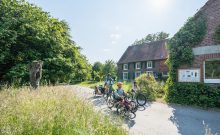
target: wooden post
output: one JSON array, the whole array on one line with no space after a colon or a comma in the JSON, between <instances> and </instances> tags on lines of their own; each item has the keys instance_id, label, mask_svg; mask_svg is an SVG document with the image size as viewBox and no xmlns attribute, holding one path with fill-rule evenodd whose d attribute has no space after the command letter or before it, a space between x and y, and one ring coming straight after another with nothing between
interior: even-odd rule
<instances>
[{"instance_id":1,"label":"wooden post","mask_svg":"<svg viewBox=\"0 0 220 135\"><path fill-rule=\"evenodd\" d=\"M36 89L39 87L40 81L42 74L42 69L43 61L33 61L30 66L29 69L30 79L30 83L33 88Z\"/></svg>"}]
</instances>

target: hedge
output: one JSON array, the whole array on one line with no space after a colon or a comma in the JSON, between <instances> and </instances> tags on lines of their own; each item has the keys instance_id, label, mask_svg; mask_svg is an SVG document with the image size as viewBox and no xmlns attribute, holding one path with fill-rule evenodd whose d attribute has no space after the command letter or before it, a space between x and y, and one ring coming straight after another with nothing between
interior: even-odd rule
<instances>
[{"instance_id":1,"label":"hedge","mask_svg":"<svg viewBox=\"0 0 220 135\"><path fill-rule=\"evenodd\" d=\"M220 108L220 88L218 87L212 87L202 83L176 83L172 85L171 84L170 88L166 93L166 100L169 102L188 105L193 105L207 108L208 107L213 107Z\"/></svg>"}]
</instances>

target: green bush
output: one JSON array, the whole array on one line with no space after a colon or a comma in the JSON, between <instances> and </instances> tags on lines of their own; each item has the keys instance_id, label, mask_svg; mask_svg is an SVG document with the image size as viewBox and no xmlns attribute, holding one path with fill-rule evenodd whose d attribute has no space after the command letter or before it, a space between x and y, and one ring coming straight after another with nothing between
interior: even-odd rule
<instances>
[{"instance_id":1,"label":"green bush","mask_svg":"<svg viewBox=\"0 0 220 135\"><path fill-rule=\"evenodd\" d=\"M143 93L144 94L147 96L148 100L154 100L163 93L164 93L163 90L163 86L155 80L154 76L152 75L143 74L137 78L136 79L138 85Z\"/></svg>"},{"instance_id":2,"label":"green bush","mask_svg":"<svg viewBox=\"0 0 220 135\"><path fill-rule=\"evenodd\" d=\"M175 83L169 87L169 90L166 89L166 99L168 102L179 103L177 104L193 105L203 107L216 107L220 108L220 89L218 88L209 86L202 83Z\"/></svg>"},{"instance_id":3,"label":"green bush","mask_svg":"<svg viewBox=\"0 0 220 135\"><path fill-rule=\"evenodd\" d=\"M84 100L80 100L76 98L73 92L65 87L58 86L60 87L43 87L37 91L31 91L27 88L15 89L11 88L0 91L0 135L42 135L86 135L113 135L111 134L120 135L125 135L128 133L121 127L120 120L115 118L113 122L108 116L104 116L102 113L94 111L93 107L88 101Z\"/></svg>"}]
</instances>

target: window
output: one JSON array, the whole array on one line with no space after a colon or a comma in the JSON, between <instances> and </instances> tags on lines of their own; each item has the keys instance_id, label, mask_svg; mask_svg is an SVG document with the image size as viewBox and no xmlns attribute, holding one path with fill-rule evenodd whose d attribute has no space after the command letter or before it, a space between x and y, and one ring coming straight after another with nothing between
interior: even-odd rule
<instances>
[{"instance_id":1,"label":"window","mask_svg":"<svg viewBox=\"0 0 220 135\"><path fill-rule=\"evenodd\" d=\"M139 62L137 63L136 64L136 69L141 69L141 63Z\"/></svg>"},{"instance_id":2,"label":"window","mask_svg":"<svg viewBox=\"0 0 220 135\"><path fill-rule=\"evenodd\" d=\"M123 64L123 70L128 70L128 64Z\"/></svg>"},{"instance_id":3,"label":"window","mask_svg":"<svg viewBox=\"0 0 220 135\"><path fill-rule=\"evenodd\" d=\"M162 76L164 77L168 77L168 72L162 72Z\"/></svg>"},{"instance_id":4,"label":"window","mask_svg":"<svg viewBox=\"0 0 220 135\"><path fill-rule=\"evenodd\" d=\"M128 80L128 72L123 72L123 80Z\"/></svg>"},{"instance_id":5,"label":"window","mask_svg":"<svg viewBox=\"0 0 220 135\"><path fill-rule=\"evenodd\" d=\"M152 68L152 61L147 61L147 68Z\"/></svg>"},{"instance_id":6,"label":"window","mask_svg":"<svg viewBox=\"0 0 220 135\"><path fill-rule=\"evenodd\" d=\"M135 71L135 78L139 77L141 75L141 71L137 71L136 73Z\"/></svg>"},{"instance_id":7,"label":"window","mask_svg":"<svg viewBox=\"0 0 220 135\"><path fill-rule=\"evenodd\" d=\"M220 60L208 60L210 61L205 61L204 64L204 82L207 83L220 83Z\"/></svg>"},{"instance_id":8,"label":"window","mask_svg":"<svg viewBox=\"0 0 220 135\"><path fill-rule=\"evenodd\" d=\"M147 71L146 73L149 77L149 75L153 75L153 71Z\"/></svg>"}]
</instances>

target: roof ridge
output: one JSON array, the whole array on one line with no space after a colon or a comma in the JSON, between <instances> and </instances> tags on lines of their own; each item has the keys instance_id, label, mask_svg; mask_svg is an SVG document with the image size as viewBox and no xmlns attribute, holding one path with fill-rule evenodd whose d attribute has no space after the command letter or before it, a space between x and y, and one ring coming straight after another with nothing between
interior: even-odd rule
<instances>
[{"instance_id":1,"label":"roof ridge","mask_svg":"<svg viewBox=\"0 0 220 135\"><path fill-rule=\"evenodd\" d=\"M163 39L161 40L153 41L146 43L138 44L127 46L129 47L136 46L149 45L155 43L164 41L168 41L170 39Z\"/></svg>"},{"instance_id":2,"label":"roof ridge","mask_svg":"<svg viewBox=\"0 0 220 135\"><path fill-rule=\"evenodd\" d=\"M138 61L151 60L166 59L168 55L168 51L165 46L168 40L169 39L162 39L164 40L154 41L149 43L145 43L141 45L136 45L128 46L126 50L121 57L117 63L119 64L122 63L130 62L134 61Z\"/></svg>"}]
</instances>

